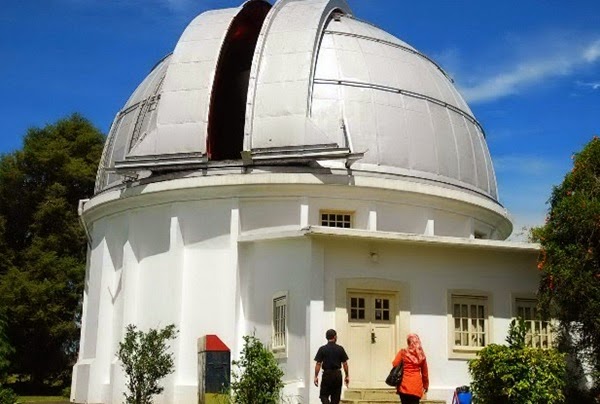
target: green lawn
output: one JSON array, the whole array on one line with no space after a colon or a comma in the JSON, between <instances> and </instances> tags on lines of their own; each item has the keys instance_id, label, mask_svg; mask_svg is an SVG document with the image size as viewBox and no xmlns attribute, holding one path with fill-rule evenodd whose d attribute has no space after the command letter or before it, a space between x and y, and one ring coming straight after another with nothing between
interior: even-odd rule
<instances>
[{"instance_id":1,"label":"green lawn","mask_svg":"<svg viewBox=\"0 0 600 404\"><path fill-rule=\"evenodd\" d=\"M64 397L56 396L19 396L18 401L19 404L33 403L52 404L68 404L70 403L68 399Z\"/></svg>"}]
</instances>

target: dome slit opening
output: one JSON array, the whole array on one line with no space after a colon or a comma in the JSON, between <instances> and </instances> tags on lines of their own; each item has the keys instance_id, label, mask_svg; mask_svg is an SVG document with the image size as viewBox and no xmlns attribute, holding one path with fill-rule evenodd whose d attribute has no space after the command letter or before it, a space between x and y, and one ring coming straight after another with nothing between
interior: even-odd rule
<instances>
[{"instance_id":1,"label":"dome slit opening","mask_svg":"<svg viewBox=\"0 0 600 404\"><path fill-rule=\"evenodd\" d=\"M260 0L248 2L234 19L229 28L221 50L215 76L212 92L208 124L207 153L210 160L216 161L241 159L241 154L243 147L243 135L250 70L255 49L263 23L271 7L270 3Z\"/></svg>"}]
</instances>

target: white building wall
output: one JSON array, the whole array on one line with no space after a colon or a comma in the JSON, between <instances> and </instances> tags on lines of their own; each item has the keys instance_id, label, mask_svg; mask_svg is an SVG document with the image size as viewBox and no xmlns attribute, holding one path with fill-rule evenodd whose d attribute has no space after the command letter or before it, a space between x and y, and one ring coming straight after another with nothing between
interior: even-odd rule
<instances>
[{"instance_id":1,"label":"white building wall","mask_svg":"<svg viewBox=\"0 0 600 404\"><path fill-rule=\"evenodd\" d=\"M220 200L206 203L189 203L161 205L98 220L95 224L93 237L96 241L90 252L85 308L86 321L82 331L82 347L79 361L74 370L74 399L78 402L100 403L121 402L125 388L125 377L115 355L128 324L134 324L140 329L161 328L174 323L180 331L178 337L171 345L176 364L175 373L162 380L166 390L154 401L158 403L174 403L195 402L197 398L197 338L207 334L218 334L234 352L237 346L235 341L236 257L232 252L229 223L232 205Z\"/></svg>"},{"instance_id":2,"label":"white building wall","mask_svg":"<svg viewBox=\"0 0 600 404\"><path fill-rule=\"evenodd\" d=\"M254 243L243 246L240 252L240 282L243 286L241 294L245 309L246 327L245 334L254 334L265 343L270 344L272 339L272 312L273 296L278 292L288 292L287 353L278 358L279 364L285 372L284 381L286 385L284 394L291 399L295 398L302 402L308 402L306 387L312 385L312 378L307 378L306 368L312 359L307 336L312 320L311 316L317 304L317 316L321 316L322 297L314 295L311 286L311 239L293 239L259 243Z\"/></svg>"},{"instance_id":3,"label":"white building wall","mask_svg":"<svg viewBox=\"0 0 600 404\"><path fill-rule=\"evenodd\" d=\"M90 384L90 397L96 402L104 402L110 399L110 376L112 356L113 314L112 306L114 300L108 291L114 289L114 274L115 270L114 263L110 255L110 251L107 239L99 247L103 257L101 268L98 268L100 280L97 285L98 289L96 290L98 301L97 329L95 357L90 372L90 380L94 382ZM107 230L112 223L107 221ZM119 230L123 230L122 226Z\"/></svg>"},{"instance_id":4,"label":"white building wall","mask_svg":"<svg viewBox=\"0 0 600 404\"><path fill-rule=\"evenodd\" d=\"M236 201L228 200L183 203L178 206L179 219L182 226L183 239L185 247L180 316L177 323L180 330L178 341L179 347L179 355L177 362L176 384L179 389L173 402L196 402L197 398L198 373L197 362L197 339L205 335L212 334L218 335L234 354L236 347L236 324L235 317L237 296L236 257L230 241L230 229L231 211Z\"/></svg>"},{"instance_id":5,"label":"white building wall","mask_svg":"<svg viewBox=\"0 0 600 404\"><path fill-rule=\"evenodd\" d=\"M413 196L403 203L405 194L366 188L331 186L244 187L237 190L230 186L224 196L218 187L202 188L197 185L185 191L150 193L134 205L135 197L100 203L101 213L94 213L90 222L92 239L86 285L80 357L74 369L73 396L76 402L105 403L122 401L125 379L115 354L128 324L135 324L141 329L163 327L173 322L181 332L172 345L176 366L175 373L164 380L165 391L156 403L195 403L197 392L197 338L207 334L216 334L231 348L233 360L239 356L243 335L254 333L265 342L271 341L272 297L277 292L288 291L288 353L278 360L285 371L285 395L309 403L318 403L318 389L312 385L313 356L323 343L325 330L338 327L340 313L346 307L339 307L339 282L348 279L375 279L397 285L406 285L407 311L401 317L399 336L413 331L421 335L430 361L432 385L430 398L447 398L451 388L468 382L465 360L453 359L448 351L448 294L450 289L466 289L490 292L491 334L496 342L503 342L511 315L513 293L533 294L537 288L534 250L494 250L485 246L471 247L464 240L471 237L477 223L469 216L470 205L455 202L440 210L440 199L425 198L421 207ZM320 210L353 211L355 228L377 235L379 231L436 234L441 231L463 236L460 246L439 247L445 243L417 244L371 237L367 240L356 236L324 235L320 236L302 235L299 229L320 224ZM345 337L343 329L338 329L342 345Z\"/></svg>"},{"instance_id":6,"label":"white building wall","mask_svg":"<svg viewBox=\"0 0 600 404\"><path fill-rule=\"evenodd\" d=\"M429 398L450 400L453 388L470 382L466 359L452 359L451 330L449 323L449 295L452 290L474 290L489 293L489 314L491 342L503 344L512 318L512 297L518 293L532 295L537 291L539 276L535 268L536 254L496 252L485 250L463 249L357 241L348 242L340 241L325 241L325 296L333 296L336 292L336 280L350 278L373 278L392 281L406 282L410 289L410 323L401 322L398 336L413 332L420 335L428 360L431 385ZM339 341L342 345L347 341L342 329L338 331ZM374 262L369 258L372 251L377 251L378 261ZM405 341L398 337L397 349L405 346ZM349 351L349 364L352 369L352 355Z\"/></svg>"},{"instance_id":7,"label":"white building wall","mask_svg":"<svg viewBox=\"0 0 600 404\"><path fill-rule=\"evenodd\" d=\"M433 218L429 209L419 206L401 205L385 203L379 203L377 206L377 230L392 232L399 232L421 234L426 234L428 220Z\"/></svg>"},{"instance_id":8,"label":"white building wall","mask_svg":"<svg viewBox=\"0 0 600 404\"><path fill-rule=\"evenodd\" d=\"M300 219L300 202L298 197L294 198L279 198L275 199L269 198L254 199L242 201L240 205L241 219L241 231L247 231L269 228L282 227L293 225L298 226Z\"/></svg>"}]
</instances>

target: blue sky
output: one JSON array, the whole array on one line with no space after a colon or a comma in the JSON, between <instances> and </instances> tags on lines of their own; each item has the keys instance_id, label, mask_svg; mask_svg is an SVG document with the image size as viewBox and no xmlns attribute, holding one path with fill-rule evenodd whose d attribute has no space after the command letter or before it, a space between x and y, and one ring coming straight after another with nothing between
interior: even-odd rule
<instances>
[{"instance_id":1,"label":"blue sky","mask_svg":"<svg viewBox=\"0 0 600 404\"><path fill-rule=\"evenodd\" d=\"M512 213L516 233L522 227L543 223L552 186L559 183L571 165L571 155L582 148L600 129L600 0L516 0L490 1L440 0L411 1L393 0L348 0L357 18L372 22L412 45L435 60L451 75L485 129L498 180L501 202ZM76 111L82 113L106 134L115 115L135 88L159 59L171 52L184 28L196 15L207 9L237 6L242 0L3 0L0 10L0 128L0 154L19 148L28 127L45 125Z\"/></svg>"}]
</instances>

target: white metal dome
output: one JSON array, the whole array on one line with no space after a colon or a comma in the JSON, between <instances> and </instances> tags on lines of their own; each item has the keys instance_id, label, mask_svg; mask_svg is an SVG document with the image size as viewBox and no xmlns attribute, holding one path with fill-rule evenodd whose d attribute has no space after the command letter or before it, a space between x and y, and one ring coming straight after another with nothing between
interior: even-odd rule
<instances>
[{"instance_id":1,"label":"white metal dome","mask_svg":"<svg viewBox=\"0 0 600 404\"><path fill-rule=\"evenodd\" d=\"M330 160L343 159L352 170L434 184L478 194L497 202L497 190L493 167L482 129L449 77L434 62L406 43L367 23L354 19L345 0L279 0L273 7L263 0L251 0L238 8L206 12L198 16L186 29L171 55L160 61L133 94L112 125L98 173L96 192L121 185L129 178L160 178L163 173L189 173L201 169L292 165L298 168L326 164Z\"/></svg>"}]
</instances>

